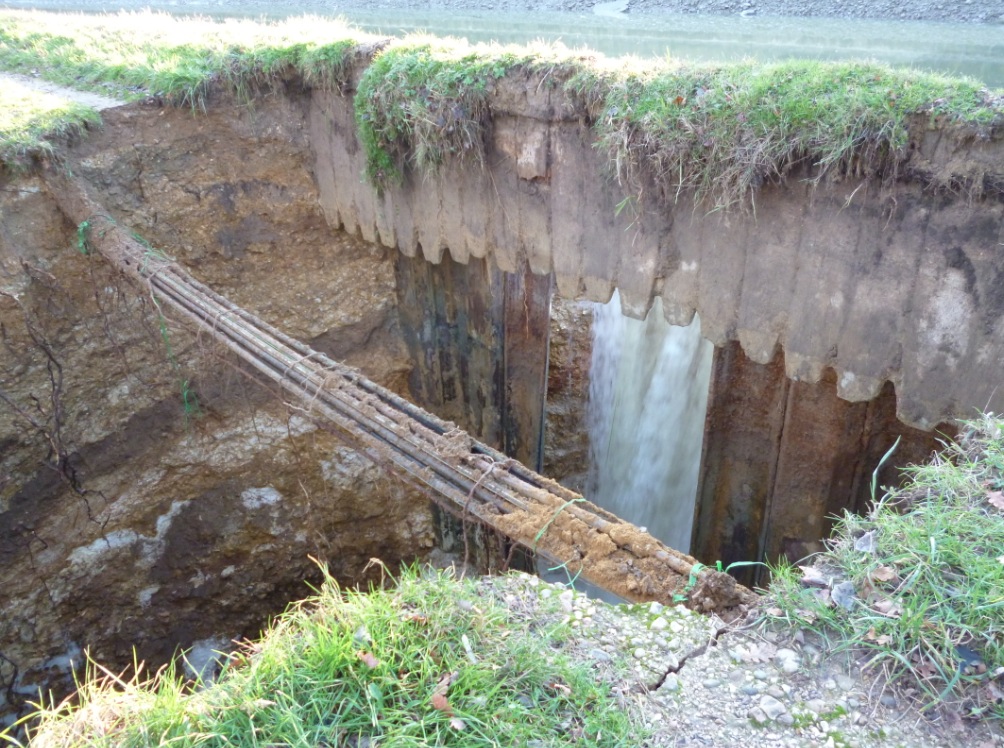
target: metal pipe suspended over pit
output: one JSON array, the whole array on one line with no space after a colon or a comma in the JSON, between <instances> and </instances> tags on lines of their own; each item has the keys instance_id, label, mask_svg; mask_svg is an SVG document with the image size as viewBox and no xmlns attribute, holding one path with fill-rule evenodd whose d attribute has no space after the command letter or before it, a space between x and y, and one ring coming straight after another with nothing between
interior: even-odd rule
<instances>
[{"instance_id":1,"label":"metal pipe suspended over pit","mask_svg":"<svg viewBox=\"0 0 1004 748\"><path fill-rule=\"evenodd\" d=\"M160 309L168 308L197 332L209 334L260 375L285 390L314 422L343 436L375 462L392 469L413 484L423 486L434 500L451 512L476 519L544 558L627 600L672 603L684 594L690 607L706 612L737 613L755 597L726 574L698 565L694 559L669 548L655 538L473 438L452 423L444 421L369 380L356 371L295 340L190 277L180 265L123 230L93 198L84 182L50 167L44 177L63 213L75 223L88 225L89 243L106 259L148 292Z\"/></svg>"}]
</instances>

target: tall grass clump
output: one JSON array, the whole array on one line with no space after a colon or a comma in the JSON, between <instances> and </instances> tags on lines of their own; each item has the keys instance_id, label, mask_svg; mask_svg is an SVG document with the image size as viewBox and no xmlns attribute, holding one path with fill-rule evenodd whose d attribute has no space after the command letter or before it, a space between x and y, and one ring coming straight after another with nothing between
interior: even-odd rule
<instances>
[{"instance_id":1,"label":"tall grass clump","mask_svg":"<svg viewBox=\"0 0 1004 748\"><path fill-rule=\"evenodd\" d=\"M528 631L491 597L477 595L477 582L456 580L450 575L405 570L393 588L365 593L341 589L329 576L316 596L288 610L259 642L250 643L231 656L216 682L199 689L184 685L169 670L146 682L122 680L92 669L76 700L43 708L31 733L33 745L71 748L125 746L286 746L290 748L344 748L367 745L408 746L627 746L639 744L625 716L584 664L570 662L551 646L566 633L560 626Z\"/></svg>"},{"instance_id":2,"label":"tall grass clump","mask_svg":"<svg viewBox=\"0 0 1004 748\"><path fill-rule=\"evenodd\" d=\"M820 175L837 168L867 176L892 177L904 156L913 117L943 118L988 130L993 124L1004 122L1004 92L993 92L973 80L859 62L826 62L798 60L771 64L749 62L721 65L668 62L638 72L596 74L589 71L572 81L572 86L592 99L599 144L608 153L614 174L636 193L653 183L669 199L689 191L715 209L750 203L755 190L764 183L779 180L794 164L810 163Z\"/></svg>"},{"instance_id":3,"label":"tall grass clump","mask_svg":"<svg viewBox=\"0 0 1004 748\"><path fill-rule=\"evenodd\" d=\"M773 614L820 631L843 646L860 648L871 667L881 668L917 693L924 706L946 705L967 715L1004 718L1004 420L988 415L965 425L961 436L928 464L906 468L906 484L881 496L864 517L848 513L838 521L827 551L810 567L781 566L775 573L771 591Z\"/></svg>"}]
</instances>

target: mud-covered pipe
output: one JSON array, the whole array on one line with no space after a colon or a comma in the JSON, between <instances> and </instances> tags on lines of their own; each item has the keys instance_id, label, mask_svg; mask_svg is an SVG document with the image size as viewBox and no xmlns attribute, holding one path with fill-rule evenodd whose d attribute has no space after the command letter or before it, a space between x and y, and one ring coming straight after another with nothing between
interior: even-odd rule
<instances>
[{"instance_id":1,"label":"mud-covered pipe","mask_svg":"<svg viewBox=\"0 0 1004 748\"><path fill-rule=\"evenodd\" d=\"M753 595L727 575L701 566L694 559L669 548L645 532L586 501L583 497L537 474L399 396L366 379L361 374L296 341L190 277L178 264L130 236L90 195L85 182L51 168L43 175L59 207L74 223L89 225L88 239L95 250L197 329L208 333L263 376L303 401L305 411L322 426L332 425L373 460L393 468L411 482L427 487L432 497L452 511L467 513L527 548L563 562L573 572L627 600L674 602L682 592L692 607L722 613L753 602Z\"/></svg>"}]
</instances>

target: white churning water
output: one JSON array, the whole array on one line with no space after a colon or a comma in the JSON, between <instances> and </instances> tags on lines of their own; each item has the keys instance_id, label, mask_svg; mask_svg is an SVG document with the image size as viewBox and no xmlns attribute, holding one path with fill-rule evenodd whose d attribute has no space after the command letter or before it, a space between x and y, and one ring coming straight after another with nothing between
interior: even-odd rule
<instances>
[{"instance_id":1,"label":"white churning water","mask_svg":"<svg viewBox=\"0 0 1004 748\"><path fill-rule=\"evenodd\" d=\"M617 292L608 304L595 305L589 393L588 422L590 441L590 471L586 493L588 499L648 531L671 547L689 553L712 360L713 344L701 337L698 316L687 328L667 324L658 297L644 322L623 316Z\"/></svg>"}]
</instances>

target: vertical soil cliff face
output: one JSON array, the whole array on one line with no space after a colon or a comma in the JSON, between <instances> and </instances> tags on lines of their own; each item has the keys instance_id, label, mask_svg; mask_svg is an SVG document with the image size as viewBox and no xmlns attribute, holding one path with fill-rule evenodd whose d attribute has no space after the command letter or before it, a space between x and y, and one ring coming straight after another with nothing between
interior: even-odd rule
<instances>
[{"instance_id":1,"label":"vertical soil cliff face","mask_svg":"<svg viewBox=\"0 0 1004 748\"><path fill-rule=\"evenodd\" d=\"M302 582L317 575L311 556L326 561L336 577L350 584L368 577L364 569L372 556L391 564L419 556L432 546L433 528L428 502L251 381L219 349L161 317L154 297L122 279L98 257L86 255L86 232L66 222L40 180L5 178L0 195L0 574L0 717L8 719L42 688L67 689L84 652L113 667L126 666L136 654L152 663L165 662L179 647L223 648L233 636L253 635L266 618L308 591ZM105 128L70 150L66 167L89 181L114 219L154 247L178 259L198 278L287 332L398 391L404 388L411 364L398 334L392 254L330 229L318 209L300 101L295 95L258 101L253 109L217 106L208 114L155 107L128 107L105 112Z\"/></svg>"}]
</instances>

